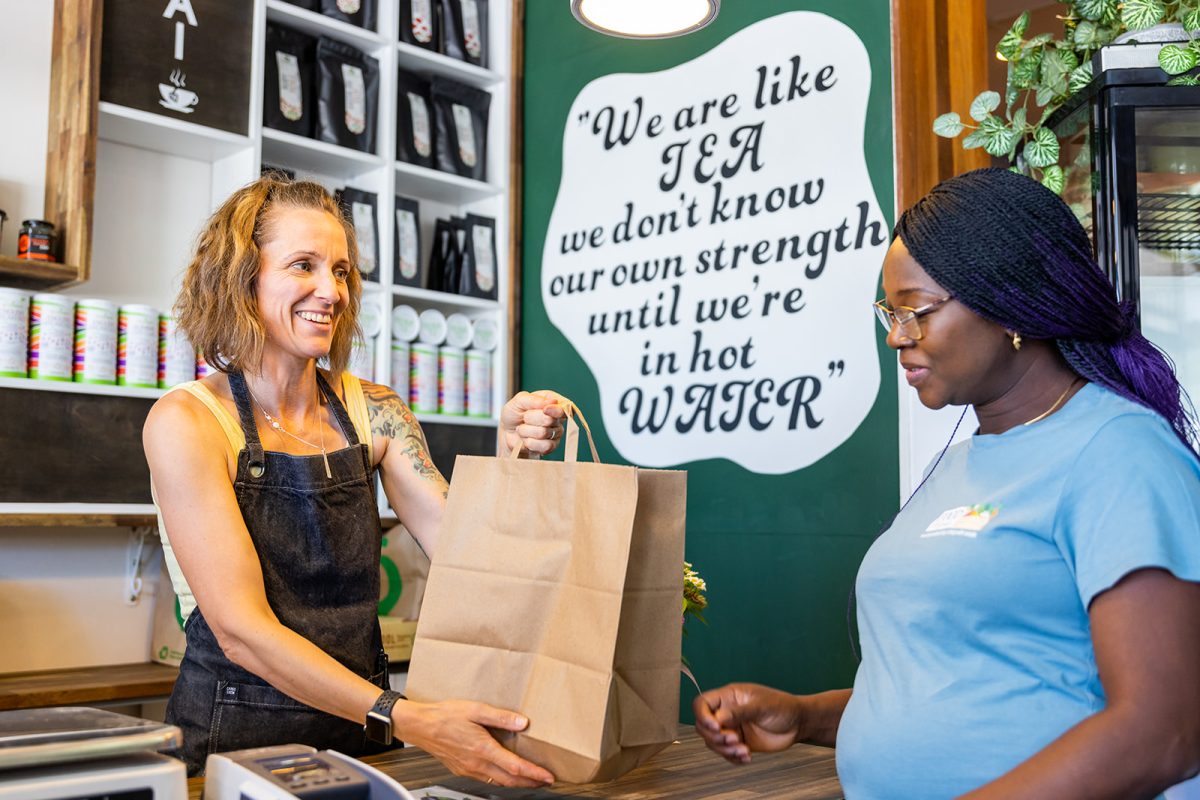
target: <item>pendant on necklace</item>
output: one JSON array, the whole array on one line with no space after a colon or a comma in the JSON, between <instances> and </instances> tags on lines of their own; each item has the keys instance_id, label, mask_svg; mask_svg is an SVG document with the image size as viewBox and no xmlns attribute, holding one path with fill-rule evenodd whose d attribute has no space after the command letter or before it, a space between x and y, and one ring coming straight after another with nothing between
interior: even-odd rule
<instances>
[{"instance_id":1,"label":"pendant on necklace","mask_svg":"<svg viewBox=\"0 0 1200 800\"><path fill-rule=\"evenodd\" d=\"M323 458L325 470L327 478L331 480L332 476L329 463L327 458L326 451L322 447L321 453Z\"/></svg>"}]
</instances>

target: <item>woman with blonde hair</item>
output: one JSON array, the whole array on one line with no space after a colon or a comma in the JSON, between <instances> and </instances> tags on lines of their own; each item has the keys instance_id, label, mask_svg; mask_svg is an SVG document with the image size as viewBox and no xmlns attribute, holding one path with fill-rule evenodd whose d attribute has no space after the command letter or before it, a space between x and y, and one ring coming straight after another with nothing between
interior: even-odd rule
<instances>
[{"instance_id":1,"label":"woman with blonde hair","mask_svg":"<svg viewBox=\"0 0 1200 800\"><path fill-rule=\"evenodd\" d=\"M397 738L424 748L457 773L492 783L528 787L552 782L550 773L502 748L486 729L522 730L529 722L517 713L472 702L414 703L389 690L377 616L381 531L374 488L377 469L388 500L407 529L428 554L434 553L448 485L431 460L422 430L404 402L387 387L361 381L346 371L362 292L354 232L327 191L316 183L265 177L237 191L213 214L200 237L175 308L180 326L217 372L169 393L154 405L143 432L167 559L186 620L187 649L166 717L184 731L183 756L191 774L201 773L208 753L295 742L357 755L386 748ZM553 392L519 393L501 410L500 449L548 454L561 436L563 413Z\"/></svg>"}]
</instances>

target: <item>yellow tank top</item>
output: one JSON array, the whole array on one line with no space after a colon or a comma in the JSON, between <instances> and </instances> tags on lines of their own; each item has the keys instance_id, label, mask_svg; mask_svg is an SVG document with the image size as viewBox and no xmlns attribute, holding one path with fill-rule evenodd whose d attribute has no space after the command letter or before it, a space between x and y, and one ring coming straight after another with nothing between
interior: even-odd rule
<instances>
[{"instance_id":1,"label":"yellow tank top","mask_svg":"<svg viewBox=\"0 0 1200 800\"><path fill-rule=\"evenodd\" d=\"M201 381L192 381L175 386L169 391L186 391L201 401L213 414L224 432L235 458L245 446L245 438L239 421ZM151 491L157 514L159 532L165 561L175 593L179 600L181 618L186 620L197 604L179 566L169 539L152 479ZM359 440L367 443L371 462L374 463L372 438L365 395L359 378L346 371L342 376L344 403Z\"/></svg>"}]
</instances>

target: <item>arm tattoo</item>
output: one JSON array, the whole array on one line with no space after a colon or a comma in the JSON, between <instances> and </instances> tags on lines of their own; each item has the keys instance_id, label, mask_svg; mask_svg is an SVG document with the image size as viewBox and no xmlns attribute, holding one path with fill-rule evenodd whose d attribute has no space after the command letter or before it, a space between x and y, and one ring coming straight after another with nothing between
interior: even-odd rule
<instances>
[{"instance_id":1,"label":"arm tattoo","mask_svg":"<svg viewBox=\"0 0 1200 800\"><path fill-rule=\"evenodd\" d=\"M441 490L444 498L448 492L447 483L431 459L425 437L417 421L405 403L388 387L363 381L362 384L367 403L372 434L394 441L390 446L399 446L409 458L415 472L421 477L432 482Z\"/></svg>"}]
</instances>

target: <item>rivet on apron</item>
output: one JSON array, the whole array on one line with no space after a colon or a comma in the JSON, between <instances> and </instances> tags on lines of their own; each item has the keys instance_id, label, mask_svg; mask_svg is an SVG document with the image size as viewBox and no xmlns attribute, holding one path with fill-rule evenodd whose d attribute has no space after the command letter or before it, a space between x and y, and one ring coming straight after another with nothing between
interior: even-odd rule
<instances>
[{"instance_id":1,"label":"rivet on apron","mask_svg":"<svg viewBox=\"0 0 1200 800\"><path fill-rule=\"evenodd\" d=\"M249 470L251 475L256 478L262 477L265 471L265 467L261 464L254 463L256 464L251 464Z\"/></svg>"}]
</instances>

